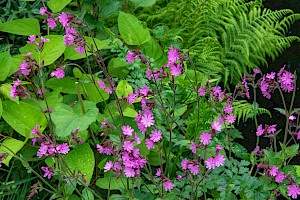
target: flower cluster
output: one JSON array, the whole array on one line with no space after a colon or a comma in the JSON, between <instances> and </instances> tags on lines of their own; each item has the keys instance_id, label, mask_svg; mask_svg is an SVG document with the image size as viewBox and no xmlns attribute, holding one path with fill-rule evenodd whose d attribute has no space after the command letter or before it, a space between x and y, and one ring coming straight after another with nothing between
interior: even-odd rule
<instances>
[{"instance_id":1,"label":"flower cluster","mask_svg":"<svg viewBox=\"0 0 300 200\"><path fill-rule=\"evenodd\" d=\"M34 129L31 132L32 137L33 135L32 141L34 146L37 142L41 142L40 147L37 153L37 156L40 158L44 156L48 157L49 156L54 156L60 154L67 154L70 150L70 149L67 143L59 144L54 143L52 139L52 137L50 134L48 137L40 132L39 130L38 132L38 125L36 125Z\"/></svg>"},{"instance_id":2,"label":"flower cluster","mask_svg":"<svg viewBox=\"0 0 300 200\"><path fill-rule=\"evenodd\" d=\"M17 96L24 97L27 95L27 89L21 85L22 81L18 79L16 82L15 80L10 90L10 95L12 99L15 99Z\"/></svg>"},{"instance_id":3,"label":"flower cluster","mask_svg":"<svg viewBox=\"0 0 300 200\"><path fill-rule=\"evenodd\" d=\"M83 24L79 21L76 21L76 16L72 14L63 12L56 18L54 18L54 14L50 13L47 9L46 7L42 7L41 9L40 7L40 14L45 16L46 14L47 18L44 22L45 24L46 20L49 28L53 29L57 26L56 22L59 22L64 28L66 32L64 36L64 41L67 46L76 46L75 50L79 53L83 54L85 50L84 47L86 43L85 39L81 36L78 34L77 30L73 27L70 26L73 24L79 25Z\"/></svg>"},{"instance_id":4,"label":"flower cluster","mask_svg":"<svg viewBox=\"0 0 300 200\"><path fill-rule=\"evenodd\" d=\"M216 155L214 156L212 156L204 161L205 163L206 168L209 169L213 169L217 167L222 166L225 164L225 159L224 155L220 154L219 153L220 150L224 148L222 147L217 145L216 148Z\"/></svg>"},{"instance_id":5,"label":"flower cluster","mask_svg":"<svg viewBox=\"0 0 300 200\"><path fill-rule=\"evenodd\" d=\"M162 185L166 192L167 191L172 190L174 188L174 184L163 174L160 168L159 168L157 169L156 170L156 177L159 177L160 178L160 182L163 183Z\"/></svg>"},{"instance_id":6,"label":"flower cluster","mask_svg":"<svg viewBox=\"0 0 300 200\"><path fill-rule=\"evenodd\" d=\"M56 68L55 71L53 71L50 75L51 77L55 77L59 79L64 77L65 76L64 69L62 68Z\"/></svg>"},{"instance_id":7,"label":"flower cluster","mask_svg":"<svg viewBox=\"0 0 300 200\"><path fill-rule=\"evenodd\" d=\"M265 75L260 79L259 78L258 84L262 92L263 96L270 100L271 97L271 92L273 92L279 86L283 91L288 92L288 93L293 91L294 89L294 75L291 73L285 70L285 66L280 69L280 70L277 74L277 82L276 79L276 73L274 72L269 73Z\"/></svg>"},{"instance_id":8,"label":"flower cluster","mask_svg":"<svg viewBox=\"0 0 300 200\"><path fill-rule=\"evenodd\" d=\"M276 126L277 126L276 124L272 125L265 125L265 128L263 128L262 124L260 124L257 129L256 134L258 136L260 136L264 134L270 135L268 134L274 134L276 131Z\"/></svg>"}]
</instances>

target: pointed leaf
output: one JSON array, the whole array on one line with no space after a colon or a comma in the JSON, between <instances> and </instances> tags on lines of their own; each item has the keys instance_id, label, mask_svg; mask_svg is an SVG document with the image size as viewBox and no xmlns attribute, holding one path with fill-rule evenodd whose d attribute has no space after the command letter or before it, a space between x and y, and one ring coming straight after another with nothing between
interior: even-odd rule
<instances>
[{"instance_id":1,"label":"pointed leaf","mask_svg":"<svg viewBox=\"0 0 300 200\"><path fill-rule=\"evenodd\" d=\"M48 6L52 11L54 13L60 12L65 6L69 4L72 0L50 0L47 4Z\"/></svg>"},{"instance_id":2,"label":"pointed leaf","mask_svg":"<svg viewBox=\"0 0 300 200\"><path fill-rule=\"evenodd\" d=\"M4 153L8 155L7 156L2 162L3 163L7 166L9 165L9 161L11 160L13 155L17 153L23 147L25 143L23 141L17 140L13 138L6 138L1 144L0 149L0 153Z\"/></svg>"},{"instance_id":3,"label":"pointed leaf","mask_svg":"<svg viewBox=\"0 0 300 200\"><path fill-rule=\"evenodd\" d=\"M4 81L6 79L10 72L10 70L12 63L12 58L9 52L9 51L5 52L0 52L0 81Z\"/></svg>"},{"instance_id":4,"label":"pointed leaf","mask_svg":"<svg viewBox=\"0 0 300 200\"><path fill-rule=\"evenodd\" d=\"M133 15L122 12L120 12L118 19L118 25L119 31L122 37L127 44L132 45L140 45L145 43L149 41L151 37L150 38L150 33L148 29L134 16Z\"/></svg>"},{"instance_id":5,"label":"pointed leaf","mask_svg":"<svg viewBox=\"0 0 300 200\"><path fill-rule=\"evenodd\" d=\"M40 27L39 22L37 19L33 18L25 18L21 19L18 19L11 21L3 23L0 23L0 31L14 34L27 36L34 35L40 35Z\"/></svg>"},{"instance_id":6,"label":"pointed leaf","mask_svg":"<svg viewBox=\"0 0 300 200\"><path fill-rule=\"evenodd\" d=\"M135 5L136 9L138 7L149 7L155 4L156 2L156 0L129 0Z\"/></svg>"}]
</instances>

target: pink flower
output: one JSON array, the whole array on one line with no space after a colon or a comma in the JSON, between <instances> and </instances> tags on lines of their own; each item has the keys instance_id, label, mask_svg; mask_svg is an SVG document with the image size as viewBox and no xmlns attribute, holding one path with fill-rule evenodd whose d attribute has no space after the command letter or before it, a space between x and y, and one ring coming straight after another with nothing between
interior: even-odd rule
<instances>
[{"instance_id":1,"label":"pink flower","mask_svg":"<svg viewBox=\"0 0 300 200\"><path fill-rule=\"evenodd\" d=\"M182 69L180 64L175 64L171 66L170 69L170 73L174 76L178 76L182 73Z\"/></svg>"},{"instance_id":2,"label":"pink flower","mask_svg":"<svg viewBox=\"0 0 300 200\"><path fill-rule=\"evenodd\" d=\"M236 119L237 118L233 115L229 115L225 117L225 121L229 123L230 124L234 123Z\"/></svg>"},{"instance_id":3,"label":"pink flower","mask_svg":"<svg viewBox=\"0 0 300 200\"><path fill-rule=\"evenodd\" d=\"M134 177L135 175L135 170L133 168L127 167L124 169L125 176L128 178L129 177Z\"/></svg>"},{"instance_id":4,"label":"pink flower","mask_svg":"<svg viewBox=\"0 0 300 200\"><path fill-rule=\"evenodd\" d=\"M270 175L275 177L277 175L278 171L278 167L276 166L272 166L269 172Z\"/></svg>"},{"instance_id":5,"label":"pink flower","mask_svg":"<svg viewBox=\"0 0 300 200\"><path fill-rule=\"evenodd\" d=\"M155 124L153 123L155 122L154 119L153 114L150 112L146 113L145 113L143 117L142 115L141 122L145 127L149 127Z\"/></svg>"},{"instance_id":6,"label":"pink flower","mask_svg":"<svg viewBox=\"0 0 300 200\"><path fill-rule=\"evenodd\" d=\"M289 85L293 84L293 80L294 76L292 73L286 71L284 72L283 72L282 76L279 76L278 82L282 84Z\"/></svg>"},{"instance_id":7,"label":"pink flower","mask_svg":"<svg viewBox=\"0 0 300 200\"><path fill-rule=\"evenodd\" d=\"M216 155L214 159L214 164L216 167L223 166L225 163L225 157L223 155L219 154L220 155Z\"/></svg>"},{"instance_id":8,"label":"pink flower","mask_svg":"<svg viewBox=\"0 0 300 200\"><path fill-rule=\"evenodd\" d=\"M38 132L38 123L33 130L32 129L31 134L37 134Z\"/></svg>"},{"instance_id":9,"label":"pink flower","mask_svg":"<svg viewBox=\"0 0 300 200\"><path fill-rule=\"evenodd\" d=\"M253 69L254 74L259 74L260 72L260 70L258 69Z\"/></svg>"},{"instance_id":10,"label":"pink flower","mask_svg":"<svg viewBox=\"0 0 300 200\"><path fill-rule=\"evenodd\" d=\"M76 51L81 54L84 54L85 50L83 46L81 45L80 45L76 47L75 50Z\"/></svg>"},{"instance_id":11,"label":"pink flower","mask_svg":"<svg viewBox=\"0 0 300 200\"><path fill-rule=\"evenodd\" d=\"M167 181L163 183L163 186L166 192L167 191L172 190L174 186L173 183L168 180Z\"/></svg>"},{"instance_id":12,"label":"pink flower","mask_svg":"<svg viewBox=\"0 0 300 200\"><path fill-rule=\"evenodd\" d=\"M135 57L133 53L129 51L127 53L126 60L128 63L132 63L133 65Z\"/></svg>"},{"instance_id":13,"label":"pink flower","mask_svg":"<svg viewBox=\"0 0 300 200\"><path fill-rule=\"evenodd\" d=\"M173 48L172 44L170 47L170 49L168 53L168 64L171 65L175 63L180 57L179 58L179 54L176 48Z\"/></svg>"},{"instance_id":14,"label":"pink flower","mask_svg":"<svg viewBox=\"0 0 300 200\"><path fill-rule=\"evenodd\" d=\"M145 143L147 147L149 150L154 148L154 141L148 138L146 138L146 142Z\"/></svg>"},{"instance_id":15,"label":"pink flower","mask_svg":"<svg viewBox=\"0 0 300 200\"><path fill-rule=\"evenodd\" d=\"M70 150L70 149L67 143L65 143L57 145L56 149L58 153L63 154L67 154Z\"/></svg>"},{"instance_id":16,"label":"pink flower","mask_svg":"<svg viewBox=\"0 0 300 200\"><path fill-rule=\"evenodd\" d=\"M196 165L192 164L188 164L188 168L191 172L191 173L195 175L199 174L200 171L199 166L200 165L194 164Z\"/></svg>"},{"instance_id":17,"label":"pink flower","mask_svg":"<svg viewBox=\"0 0 300 200\"><path fill-rule=\"evenodd\" d=\"M128 103L133 104L136 100L138 97L138 95L136 94L128 94L127 99L126 97L127 102L130 102Z\"/></svg>"},{"instance_id":18,"label":"pink flower","mask_svg":"<svg viewBox=\"0 0 300 200\"><path fill-rule=\"evenodd\" d=\"M195 154L196 152L197 147L195 143L193 141L192 144L190 147L190 150L193 151L191 152Z\"/></svg>"},{"instance_id":19,"label":"pink flower","mask_svg":"<svg viewBox=\"0 0 300 200\"><path fill-rule=\"evenodd\" d=\"M209 169L214 169L216 167L215 164L214 158L211 156L211 157L207 159L204 161L205 163L206 168Z\"/></svg>"},{"instance_id":20,"label":"pink flower","mask_svg":"<svg viewBox=\"0 0 300 200\"><path fill-rule=\"evenodd\" d=\"M300 140L300 129L297 133L297 140Z\"/></svg>"},{"instance_id":21,"label":"pink flower","mask_svg":"<svg viewBox=\"0 0 300 200\"><path fill-rule=\"evenodd\" d=\"M34 43L36 40L36 36L34 35L32 35L28 37L28 39L27 43Z\"/></svg>"},{"instance_id":22,"label":"pink flower","mask_svg":"<svg viewBox=\"0 0 300 200\"><path fill-rule=\"evenodd\" d=\"M221 131L222 129L222 123L215 121L211 123L212 129L217 131Z\"/></svg>"},{"instance_id":23,"label":"pink flower","mask_svg":"<svg viewBox=\"0 0 300 200\"><path fill-rule=\"evenodd\" d=\"M40 159L43 155L47 155L48 148L48 144L47 146L44 142L42 143L41 144L41 145L37 153L37 155Z\"/></svg>"},{"instance_id":24,"label":"pink flower","mask_svg":"<svg viewBox=\"0 0 300 200\"><path fill-rule=\"evenodd\" d=\"M206 89L205 88L201 86L198 90L199 95L201 96L205 96L206 92Z\"/></svg>"},{"instance_id":25,"label":"pink flower","mask_svg":"<svg viewBox=\"0 0 300 200\"><path fill-rule=\"evenodd\" d=\"M26 76L30 74L29 73L28 69L30 68L29 63L24 60L21 61L23 62L19 65L21 73L21 74Z\"/></svg>"},{"instance_id":26,"label":"pink flower","mask_svg":"<svg viewBox=\"0 0 300 200\"><path fill-rule=\"evenodd\" d=\"M275 181L278 183L284 182L283 181L286 177L283 172L279 172L276 174Z\"/></svg>"},{"instance_id":27,"label":"pink flower","mask_svg":"<svg viewBox=\"0 0 300 200\"><path fill-rule=\"evenodd\" d=\"M253 151L254 154L257 154L260 150L260 146L256 146L254 150Z\"/></svg>"},{"instance_id":28,"label":"pink flower","mask_svg":"<svg viewBox=\"0 0 300 200\"><path fill-rule=\"evenodd\" d=\"M154 142L157 142L161 140L162 138L162 134L160 130L152 130L150 135L150 139Z\"/></svg>"},{"instance_id":29,"label":"pink flower","mask_svg":"<svg viewBox=\"0 0 300 200\"><path fill-rule=\"evenodd\" d=\"M273 135L276 131L276 123L275 125L271 125L267 127L267 133L270 133L268 134L273 133Z\"/></svg>"},{"instance_id":30,"label":"pink flower","mask_svg":"<svg viewBox=\"0 0 300 200\"><path fill-rule=\"evenodd\" d=\"M134 137L134 141L138 144L142 143L141 142L140 139L136 133L135 133Z\"/></svg>"},{"instance_id":31,"label":"pink flower","mask_svg":"<svg viewBox=\"0 0 300 200\"><path fill-rule=\"evenodd\" d=\"M53 71L50 75L51 77L55 77L59 79L64 77L65 75L64 70L61 68L56 68L55 71Z\"/></svg>"},{"instance_id":32,"label":"pink flower","mask_svg":"<svg viewBox=\"0 0 300 200\"><path fill-rule=\"evenodd\" d=\"M41 7L39 11L39 12L41 15L45 15L45 14L47 10L47 8L45 7Z\"/></svg>"},{"instance_id":33,"label":"pink flower","mask_svg":"<svg viewBox=\"0 0 300 200\"><path fill-rule=\"evenodd\" d=\"M289 120L293 121L297 118L293 115L291 115L289 118Z\"/></svg>"},{"instance_id":34,"label":"pink flower","mask_svg":"<svg viewBox=\"0 0 300 200\"><path fill-rule=\"evenodd\" d=\"M112 161L108 161L108 163L107 161L104 167L104 172L106 172L112 169L113 167L113 162Z\"/></svg>"},{"instance_id":35,"label":"pink flower","mask_svg":"<svg viewBox=\"0 0 300 200\"><path fill-rule=\"evenodd\" d=\"M299 194L300 196L300 187L299 189L298 185L294 184L295 185L289 185L288 188L288 196L290 196L294 199L296 199Z\"/></svg>"},{"instance_id":36,"label":"pink flower","mask_svg":"<svg viewBox=\"0 0 300 200\"><path fill-rule=\"evenodd\" d=\"M266 75L266 78L269 79L274 79L276 74L275 72L271 72L271 73Z\"/></svg>"},{"instance_id":37,"label":"pink flower","mask_svg":"<svg viewBox=\"0 0 300 200\"><path fill-rule=\"evenodd\" d=\"M131 127L132 126L127 125L126 126L122 126L122 131L123 135L127 136L131 136L134 131Z\"/></svg>"},{"instance_id":38,"label":"pink flower","mask_svg":"<svg viewBox=\"0 0 300 200\"><path fill-rule=\"evenodd\" d=\"M134 148L134 146L133 146L131 141L124 141L123 148L125 151L131 152Z\"/></svg>"},{"instance_id":39,"label":"pink flower","mask_svg":"<svg viewBox=\"0 0 300 200\"><path fill-rule=\"evenodd\" d=\"M151 69L148 68L146 71L146 75L149 81L150 80L152 79L152 73Z\"/></svg>"},{"instance_id":40,"label":"pink flower","mask_svg":"<svg viewBox=\"0 0 300 200\"><path fill-rule=\"evenodd\" d=\"M53 29L57 26L54 19L52 18L47 18L47 23L49 28Z\"/></svg>"},{"instance_id":41,"label":"pink flower","mask_svg":"<svg viewBox=\"0 0 300 200\"><path fill-rule=\"evenodd\" d=\"M230 114L233 110L233 106L229 103L228 104L224 106L224 113L226 114Z\"/></svg>"},{"instance_id":42,"label":"pink flower","mask_svg":"<svg viewBox=\"0 0 300 200\"><path fill-rule=\"evenodd\" d=\"M262 128L262 124L260 124L257 129L256 134L258 136L260 136L264 134L264 129Z\"/></svg>"},{"instance_id":43,"label":"pink flower","mask_svg":"<svg viewBox=\"0 0 300 200\"><path fill-rule=\"evenodd\" d=\"M181 161L181 165L182 169L186 170L188 166L189 161L188 160L186 157L185 159L184 159Z\"/></svg>"},{"instance_id":44,"label":"pink flower","mask_svg":"<svg viewBox=\"0 0 300 200\"><path fill-rule=\"evenodd\" d=\"M204 145L208 145L211 141L211 137L212 138L210 133L202 133L200 136L200 142L204 144Z\"/></svg>"},{"instance_id":45,"label":"pink flower","mask_svg":"<svg viewBox=\"0 0 300 200\"><path fill-rule=\"evenodd\" d=\"M67 28L71 25L70 24L68 16L65 12L63 12L57 17L59 18L59 22L65 27L63 28Z\"/></svg>"},{"instance_id":46,"label":"pink flower","mask_svg":"<svg viewBox=\"0 0 300 200\"><path fill-rule=\"evenodd\" d=\"M143 88L140 89L140 93L144 96L147 96L149 92L149 89L147 85L144 85Z\"/></svg>"},{"instance_id":47,"label":"pink flower","mask_svg":"<svg viewBox=\"0 0 300 200\"><path fill-rule=\"evenodd\" d=\"M161 176L161 170L162 169L158 168L156 170L156 175L154 176L159 177Z\"/></svg>"},{"instance_id":48,"label":"pink flower","mask_svg":"<svg viewBox=\"0 0 300 200\"><path fill-rule=\"evenodd\" d=\"M50 171L48 167L41 167L41 169L45 172L43 176L43 177L47 177L49 179L52 177L53 173L51 170Z\"/></svg>"}]
</instances>

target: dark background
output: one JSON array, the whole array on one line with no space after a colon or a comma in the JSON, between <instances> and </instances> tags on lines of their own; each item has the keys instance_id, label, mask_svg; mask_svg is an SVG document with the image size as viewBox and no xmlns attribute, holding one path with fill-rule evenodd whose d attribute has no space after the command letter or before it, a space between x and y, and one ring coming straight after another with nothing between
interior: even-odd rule
<instances>
[{"instance_id":1,"label":"dark background","mask_svg":"<svg viewBox=\"0 0 300 200\"><path fill-rule=\"evenodd\" d=\"M286 64L286 69L292 72L296 71L298 79L297 84L297 90L294 105L295 108L300 108L300 90L299 92L300 84L300 42L294 42L283 54L279 56L276 60L268 59L269 67L264 67L260 66L263 73L269 73L273 71L276 72L282 67ZM260 115L258 118L258 124L277 124L277 130L280 129L284 130L285 124L285 117L272 108L278 107L283 109L283 105L278 91L274 92L270 100L267 99L262 96L260 91L258 91L258 98L257 100L260 106L261 107L266 108L272 113L272 119L266 115ZM248 151L252 151L255 147L256 143L256 128L253 120L247 120L247 123L240 123L237 127L243 134L245 139L237 141L248 149ZM274 10L286 9L290 9L294 11L294 13L300 13L300 0L265 0L263 3L265 7ZM300 19L292 25L288 35L292 35L300 37ZM259 144L262 148L270 146L269 139L264 138L260 138L260 144ZM285 94L288 108L289 107L292 94ZM292 164L300 164L300 156L297 156L292 160ZM278 136L278 140L281 141L283 140L283 131Z\"/></svg>"}]
</instances>

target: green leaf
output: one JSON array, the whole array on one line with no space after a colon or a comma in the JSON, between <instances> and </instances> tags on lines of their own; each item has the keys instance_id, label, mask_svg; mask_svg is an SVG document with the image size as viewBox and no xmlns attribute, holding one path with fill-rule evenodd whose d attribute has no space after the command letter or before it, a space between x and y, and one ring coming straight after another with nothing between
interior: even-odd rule
<instances>
[{"instance_id":1,"label":"green leaf","mask_svg":"<svg viewBox=\"0 0 300 200\"><path fill-rule=\"evenodd\" d=\"M75 83L76 81L75 79L70 77L65 77L67 78L56 79L58 78L52 78L47 81L46 80L45 86L50 88L54 90L58 90L64 93L71 94L77 94L77 91ZM82 91L81 92L82 94Z\"/></svg>"},{"instance_id":2,"label":"green leaf","mask_svg":"<svg viewBox=\"0 0 300 200\"><path fill-rule=\"evenodd\" d=\"M47 120L45 116L40 110L35 107L23 102L17 102L19 103L9 100L7 101L3 101L3 111L2 116L5 121L16 131L20 134L25 137L29 137L29 136L31 132L38 123L39 126L39 131L41 132L46 128L47 124Z\"/></svg>"},{"instance_id":3,"label":"green leaf","mask_svg":"<svg viewBox=\"0 0 300 200\"><path fill-rule=\"evenodd\" d=\"M129 72L129 70L127 68L127 63L119 58L118 56L117 58L113 58L109 61L108 66L108 71L109 75L114 76L112 77L122 78L126 78Z\"/></svg>"},{"instance_id":4,"label":"green leaf","mask_svg":"<svg viewBox=\"0 0 300 200\"><path fill-rule=\"evenodd\" d=\"M12 63L11 65L9 74L8 74L9 76L16 72L20 69L19 65L21 64L23 59L24 59L24 55L23 57L20 53L19 55L16 55L12 56Z\"/></svg>"},{"instance_id":5,"label":"green leaf","mask_svg":"<svg viewBox=\"0 0 300 200\"><path fill-rule=\"evenodd\" d=\"M148 29L134 16L133 15L122 12L119 13L118 21L118 25L119 31L122 37L127 44L132 45L140 45L145 43L149 41L151 37L150 38L150 33Z\"/></svg>"},{"instance_id":6,"label":"green leaf","mask_svg":"<svg viewBox=\"0 0 300 200\"><path fill-rule=\"evenodd\" d=\"M156 2L156 0L129 0L135 5L136 9L138 7L149 7L155 4Z\"/></svg>"},{"instance_id":7,"label":"green leaf","mask_svg":"<svg viewBox=\"0 0 300 200\"><path fill-rule=\"evenodd\" d=\"M12 63L12 58L9 52L9 51L5 52L0 52L0 81L4 81L8 76L10 72L10 70Z\"/></svg>"},{"instance_id":8,"label":"green leaf","mask_svg":"<svg viewBox=\"0 0 300 200\"><path fill-rule=\"evenodd\" d=\"M73 108L65 104L61 104L56 107L53 111L51 117L56 127L56 134L60 139L64 139L68 136L79 127L81 131L86 130L90 124L96 121L98 114L98 108L97 108L95 103L90 101L83 101L83 104L85 109L85 113L83 115L81 107L79 102Z\"/></svg>"},{"instance_id":9,"label":"green leaf","mask_svg":"<svg viewBox=\"0 0 300 200\"><path fill-rule=\"evenodd\" d=\"M285 116L286 115L286 111L284 109L280 108L273 108L276 110L280 113Z\"/></svg>"},{"instance_id":10,"label":"green leaf","mask_svg":"<svg viewBox=\"0 0 300 200\"><path fill-rule=\"evenodd\" d=\"M23 47L20 48L20 52L23 54L25 54L29 52L31 52L33 53L31 57L35 59L37 61L41 60L40 61L44 60L44 66L47 66L55 62L64 52L66 48L65 44L64 43L63 36L59 35L51 35L43 37L49 39L50 41L45 43L44 46L43 51L39 54L34 44L27 44Z\"/></svg>"},{"instance_id":11,"label":"green leaf","mask_svg":"<svg viewBox=\"0 0 300 200\"><path fill-rule=\"evenodd\" d=\"M72 172L84 174L87 182L89 184L91 180L94 171L95 159L94 154L88 143L83 143L85 144L78 145L71 151L65 156L65 161L67 165Z\"/></svg>"},{"instance_id":12,"label":"green leaf","mask_svg":"<svg viewBox=\"0 0 300 200\"><path fill-rule=\"evenodd\" d=\"M87 99L93 102L98 103L108 99L109 98L109 94L98 86L97 81L98 83L99 78L95 78L96 85L93 83L89 81L91 80L87 77L91 75L83 75L80 79L80 80L85 83L81 83L81 86L84 91L86 95L86 99Z\"/></svg>"},{"instance_id":13,"label":"green leaf","mask_svg":"<svg viewBox=\"0 0 300 200\"><path fill-rule=\"evenodd\" d=\"M110 187L110 190L118 190L125 189L127 184L127 179L125 178L118 178L111 176L113 177L107 177L99 178L96 183L97 186L102 189L109 189ZM128 189L132 188L132 182L129 178L129 187Z\"/></svg>"},{"instance_id":14,"label":"green leaf","mask_svg":"<svg viewBox=\"0 0 300 200\"><path fill-rule=\"evenodd\" d=\"M65 6L69 4L72 0L50 0L47 4L48 6L52 11L54 13L60 12Z\"/></svg>"},{"instance_id":15,"label":"green leaf","mask_svg":"<svg viewBox=\"0 0 300 200\"><path fill-rule=\"evenodd\" d=\"M128 96L128 94L132 94L133 92L132 86L131 86L126 82L128 81L122 80L122 82L121 80L116 88L116 93L118 98L123 98Z\"/></svg>"},{"instance_id":16,"label":"green leaf","mask_svg":"<svg viewBox=\"0 0 300 200\"><path fill-rule=\"evenodd\" d=\"M1 144L0 149L0 153L6 153L8 155L2 162L7 166L9 165L9 161L11 160L13 155L17 153L24 145L25 143L22 141L11 138L6 138Z\"/></svg>"},{"instance_id":17,"label":"green leaf","mask_svg":"<svg viewBox=\"0 0 300 200\"><path fill-rule=\"evenodd\" d=\"M88 46L92 46L92 47L95 52L98 48L98 50L109 49L111 48L111 43L118 41L118 39L114 39L114 41L109 40L111 39L104 40L100 40L96 38L93 39L92 37L86 37L86 36L84 37ZM67 60L76 60L81 59L86 57L86 54L81 54L74 50L76 48L69 46L67 46L65 51L64 54L64 59ZM89 48L85 47L85 50L87 50L87 56L91 55L90 51L89 53ZM94 44L96 43L96 45ZM95 40L95 43L94 42Z\"/></svg>"},{"instance_id":18,"label":"green leaf","mask_svg":"<svg viewBox=\"0 0 300 200\"><path fill-rule=\"evenodd\" d=\"M132 108L128 107L123 111L123 115L127 117L134 118L135 118L138 113Z\"/></svg>"},{"instance_id":19,"label":"green leaf","mask_svg":"<svg viewBox=\"0 0 300 200\"><path fill-rule=\"evenodd\" d=\"M142 51L144 55L148 56L149 58L153 58L154 60L158 60L163 54L163 52L160 46L156 40L152 37L151 38L148 42L147 42L143 44L140 46Z\"/></svg>"},{"instance_id":20,"label":"green leaf","mask_svg":"<svg viewBox=\"0 0 300 200\"><path fill-rule=\"evenodd\" d=\"M94 200L94 196L92 192L86 188L85 187L82 191L82 200Z\"/></svg>"},{"instance_id":21,"label":"green leaf","mask_svg":"<svg viewBox=\"0 0 300 200\"><path fill-rule=\"evenodd\" d=\"M187 109L187 105L182 106L184 107L179 108L174 111L174 115L175 117L179 117L185 113Z\"/></svg>"},{"instance_id":22,"label":"green leaf","mask_svg":"<svg viewBox=\"0 0 300 200\"><path fill-rule=\"evenodd\" d=\"M0 98L0 118L2 116L3 108L2 104L2 100Z\"/></svg>"},{"instance_id":23,"label":"green leaf","mask_svg":"<svg viewBox=\"0 0 300 200\"><path fill-rule=\"evenodd\" d=\"M27 36L34 35L40 35L40 27L39 22L37 19L33 18L25 18L21 19L18 19L11 21L3 23L0 23L0 31L14 34Z\"/></svg>"}]
</instances>

